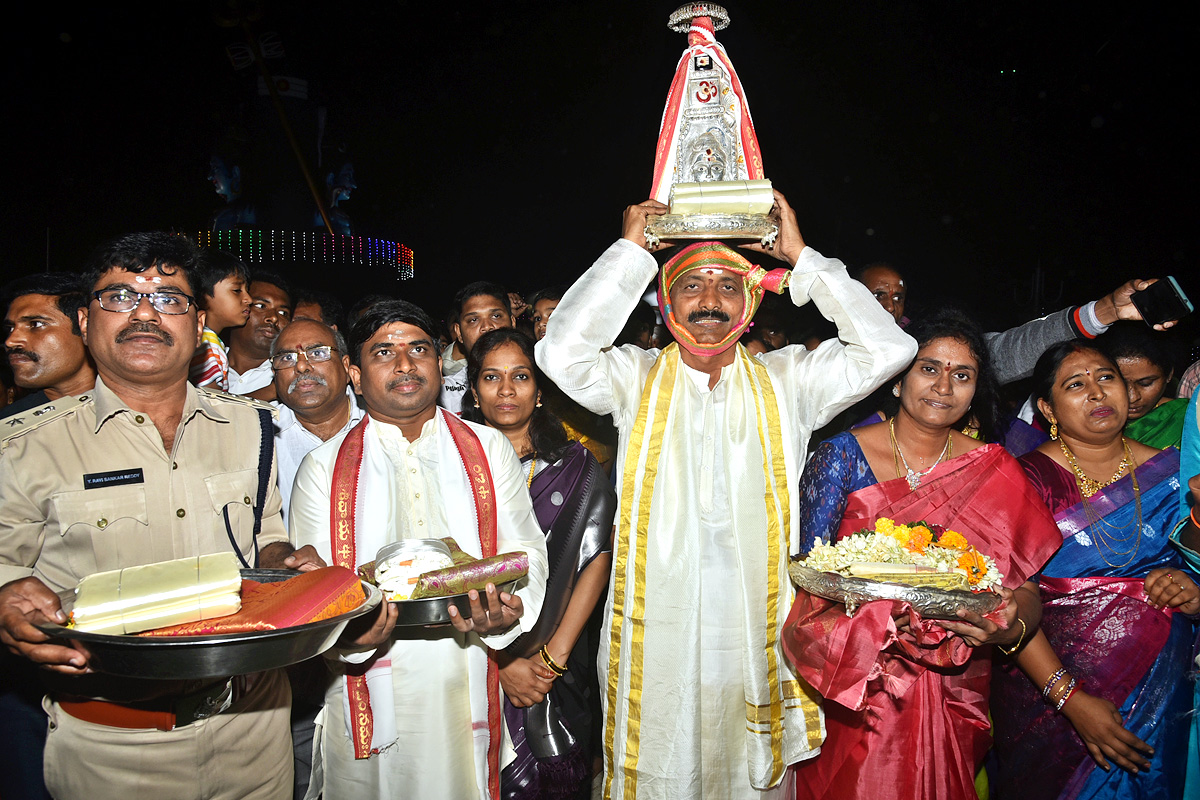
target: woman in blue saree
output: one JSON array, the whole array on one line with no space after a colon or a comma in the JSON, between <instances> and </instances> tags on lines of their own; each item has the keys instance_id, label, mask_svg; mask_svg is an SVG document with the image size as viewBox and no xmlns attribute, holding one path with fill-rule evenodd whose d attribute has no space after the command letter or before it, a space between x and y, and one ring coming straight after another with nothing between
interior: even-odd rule
<instances>
[{"instance_id":1,"label":"woman in blue saree","mask_svg":"<svg viewBox=\"0 0 1200 800\"><path fill-rule=\"evenodd\" d=\"M1196 634L1190 615L1200 612L1200 592L1168 538L1178 519L1178 451L1161 452L1123 436L1129 395L1117 367L1101 352L1076 341L1050 347L1034 369L1035 395L1055 438L1020 459L1028 477L1053 514L1063 538L1063 545L1039 575L1044 614L1039 632L1022 651L1016 662L1033 680L1010 669L996 673L991 704L996 727L997 795L1003 798L1170 798L1182 796L1192 691L1187 675Z\"/></svg>"}]
</instances>

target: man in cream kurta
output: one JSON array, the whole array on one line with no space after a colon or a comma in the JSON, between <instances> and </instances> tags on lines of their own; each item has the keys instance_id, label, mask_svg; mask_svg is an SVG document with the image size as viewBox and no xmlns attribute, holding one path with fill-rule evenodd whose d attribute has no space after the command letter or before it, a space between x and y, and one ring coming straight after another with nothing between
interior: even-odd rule
<instances>
[{"instance_id":1,"label":"man in cream kurta","mask_svg":"<svg viewBox=\"0 0 1200 800\"><path fill-rule=\"evenodd\" d=\"M494 430L453 419L435 405L440 387L440 368L431 321L393 311L410 305L392 301L375 306L356 323L350 335L351 378L367 404L354 527L356 559L360 564L373 559L380 546L400 539L454 537L463 551L481 557L473 494L448 424L466 425L481 443L494 483L497 514L497 552L525 551L529 558L529 576L515 594L525 606L519 623L492 635L465 634L450 626L398 628L379 649L341 650L328 663L338 678L331 684L318 723L310 797L324 790L324 798L407 797L488 798L487 648L504 648L538 618L548 571L544 537L536 522L520 464L506 437ZM296 476L289 521L294 541L312 544L331 564L330 529L331 486L340 449L350 432L328 441L306 456ZM348 705L342 678L349 665L374 661L367 673L374 728L371 757L356 760L346 721ZM382 421L398 416L386 406L398 380L408 380L422 398L408 416L424 420L414 427ZM372 364L377 352L390 359L393 366ZM501 747L501 765L512 747Z\"/></svg>"},{"instance_id":2,"label":"man in cream kurta","mask_svg":"<svg viewBox=\"0 0 1200 800\"><path fill-rule=\"evenodd\" d=\"M605 714L606 797L755 798L784 795L786 766L817 754L825 732L817 696L791 673L778 638L794 594L786 572L788 556L799 548L794 518L798 482L810 433L894 374L914 356L916 345L839 262L806 247L787 201L776 192L780 234L772 254L796 267L790 276L790 295L798 306L811 299L839 328L839 337L810 352L796 345L753 358L737 343L766 287L781 292L789 280L784 270L767 273L712 242L689 247L665 265L659 305L679 344L662 351L610 346L658 268L642 237L647 215L665 213L666 207L652 200L626 210L624 238L612 245L562 299L537 350L538 365L573 399L597 414L612 413L620 432L620 504L607 616L598 660Z\"/></svg>"}]
</instances>

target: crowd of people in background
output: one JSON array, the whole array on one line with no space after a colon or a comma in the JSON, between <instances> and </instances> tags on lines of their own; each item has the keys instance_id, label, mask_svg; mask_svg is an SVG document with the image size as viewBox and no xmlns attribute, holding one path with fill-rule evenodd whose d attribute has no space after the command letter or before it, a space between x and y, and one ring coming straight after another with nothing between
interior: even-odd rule
<instances>
[{"instance_id":1,"label":"crowd of people in background","mask_svg":"<svg viewBox=\"0 0 1200 800\"><path fill-rule=\"evenodd\" d=\"M359 525L359 562L390 540L454 535L485 555L516 549L530 552L530 587L488 595L473 618L459 614L447 634L399 632L389 610L328 657L291 667L291 702L283 679L236 690L228 730L213 734L211 768L231 782L199 797L331 797L660 797L1181 797L1199 794L1195 667L1200 591L1200 438L1193 343L1143 322L1131 299L1151 275L1002 332L981 330L972 308L927 307L891 264L850 271L806 246L780 194L781 240L759 254L784 261L792 284L728 249L684 250L662 268L639 233L654 202L629 207L620 239L576 285L506 287L492 275L459 288L449 309L419 308L403 295L347 295L347 281L300 287L282 264L257 264L165 234L129 235L101 247L83 272L29 273L2 291L6 358L0 369L0 548L4 677L0 707L7 797L73 796L101 785L128 799L143 782L168 788L197 780L147 763L187 758L180 743L147 736L141 755L96 730L120 725L102 709L73 712L64 679L91 680L69 647L53 652L11 609L50 608L28 582L69 590L78 575L155 558L92 547L123 513L89 504L87 477L109 462L74 453L121 447L99 438L127 416L142 425L141 397L163 442L110 468L136 468L146 554L233 545L280 569L337 563L338 476L355 469ZM1002 612L941 623L885 613L874 641L837 606L805 594L791 608L786 562L884 517L917 521L949 503L1006 573ZM150 544L156 503L189 526L207 501L149 478L158 461L196 481L225 522L179 549ZM500 520L490 534L472 502L472 452L489 467ZM233 507L243 503L258 540L241 539L216 486L228 475ZM355 739L357 677L365 673L374 731ZM57 484L33 473L60 456L86 478ZM823 336L795 307L810 300L837 328ZM504 708L490 710L483 685L496 679ZM257 411L271 420L262 464ZM49 690L32 662L56 665ZM776 554L768 567L753 567L756 552ZM271 720L250 710L291 708ZM658 306L641 299L658 285Z\"/></svg>"}]
</instances>

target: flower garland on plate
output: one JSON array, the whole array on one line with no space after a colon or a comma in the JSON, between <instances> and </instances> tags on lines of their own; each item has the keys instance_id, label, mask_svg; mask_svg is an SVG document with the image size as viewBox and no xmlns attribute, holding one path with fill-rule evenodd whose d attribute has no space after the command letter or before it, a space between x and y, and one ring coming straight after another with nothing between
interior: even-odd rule
<instances>
[{"instance_id":1,"label":"flower garland on plate","mask_svg":"<svg viewBox=\"0 0 1200 800\"><path fill-rule=\"evenodd\" d=\"M889 567L903 566L915 573L932 572L963 575L970 592L995 591L1000 587L1003 576L998 570L994 561L974 547L963 534L923 521L899 524L889 518L879 518L873 530L865 529L856 532L833 544L817 543L801 563L811 569L869 579L875 573L889 573Z\"/></svg>"}]
</instances>

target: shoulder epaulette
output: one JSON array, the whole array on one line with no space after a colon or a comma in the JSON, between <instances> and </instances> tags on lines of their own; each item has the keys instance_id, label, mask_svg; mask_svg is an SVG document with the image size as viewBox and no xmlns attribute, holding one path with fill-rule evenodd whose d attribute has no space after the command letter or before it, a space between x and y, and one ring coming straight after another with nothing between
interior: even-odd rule
<instances>
[{"instance_id":1,"label":"shoulder epaulette","mask_svg":"<svg viewBox=\"0 0 1200 800\"><path fill-rule=\"evenodd\" d=\"M207 386L198 388L198 392L213 400L232 402L270 412L274 418L278 416L278 408L272 404L243 395L237 395Z\"/></svg>"},{"instance_id":2,"label":"shoulder epaulette","mask_svg":"<svg viewBox=\"0 0 1200 800\"><path fill-rule=\"evenodd\" d=\"M92 400L92 394L89 392L78 396L64 396L20 413L0 420L0 451L4 450L11 441L24 434L42 427L52 421L71 414Z\"/></svg>"}]
</instances>

